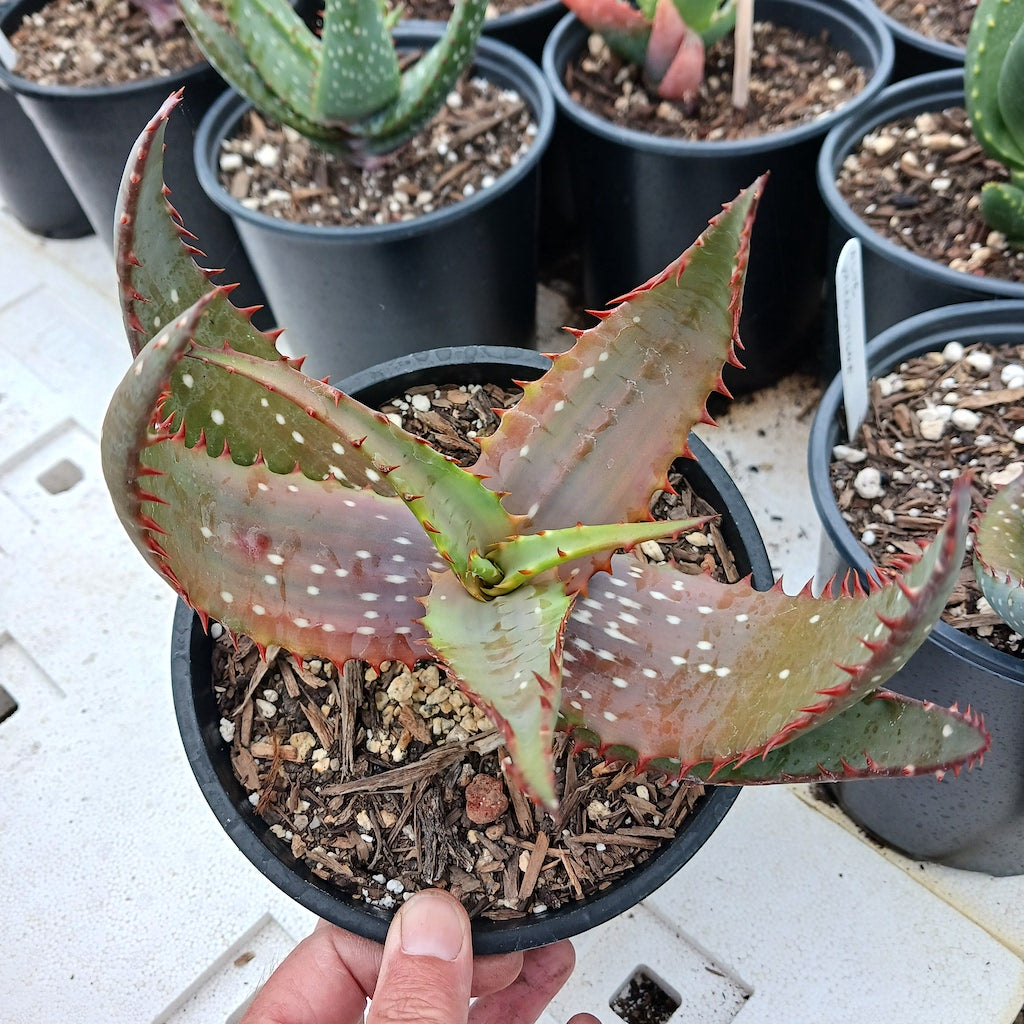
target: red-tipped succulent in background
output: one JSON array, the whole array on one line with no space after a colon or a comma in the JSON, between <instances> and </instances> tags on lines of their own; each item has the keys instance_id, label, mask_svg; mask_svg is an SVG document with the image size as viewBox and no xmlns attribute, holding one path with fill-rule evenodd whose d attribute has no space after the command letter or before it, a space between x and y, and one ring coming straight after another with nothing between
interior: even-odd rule
<instances>
[{"instance_id":1,"label":"red-tipped succulent in background","mask_svg":"<svg viewBox=\"0 0 1024 1024\"><path fill-rule=\"evenodd\" d=\"M203 617L304 658L414 661L434 656L505 731L514 779L546 806L554 803L550 736L559 724L589 743L693 779L732 784L906 774L971 764L988 745L978 718L915 702L880 689L934 625L958 573L969 518L964 487L956 491L946 528L902 577L889 573L837 597L754 590L748 579L728 585L639 559L629 552L636 543L692 528L693 523L653 523L648 505L696 422L710 422L705 403L710 392L724 393L722 366L733 361L750 233L762 179L726 206L696 243L665 270L599 316L506 413L469 471L325 382L309 379L209 281L164 197L160 152L171 100L142 134L122 183L119 260L125 322L135 361L112 399L102 435L103 470L121 522L148 561Z\"/></svg>"},{"instance_id":2,"label":"red-tipped succulent in background","mask_svg":"<svg viewBox=\"0 0 1024 1024\"><path fill-rule=\"evenodd\" d=\"M689 101L695 97L704 78L705 53L710 46L736 29L739 12L744 38L749 30L753 0L639 0L636 6L624 0L563 0L566 6L589 28L602 36L610 49L626 62L642 67L646 81L662 99ZM734 96L734 105L745 106L746 97ZM745 79L749 75L745 69L736 76Z\"/></svg>"}]
</instances>

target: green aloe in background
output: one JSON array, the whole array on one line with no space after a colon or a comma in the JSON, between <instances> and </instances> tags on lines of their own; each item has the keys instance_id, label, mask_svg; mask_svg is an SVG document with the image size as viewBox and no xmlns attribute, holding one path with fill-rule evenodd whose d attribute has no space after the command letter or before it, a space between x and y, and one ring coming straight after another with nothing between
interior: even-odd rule
<instances>
[{"instance_id":1,"label":"green aloe in background","mask_svg":"<svg viewBox=\"0 0 1024 1024\"><path fill-rule=\"evenodd\" d=\"M428 124L473 58L485 15L486 0L457 0L442 37L414 65L403 71L391 34L393 18L384 11L380 0L325 0L321 36L310 30L286 0L222 0L226 24L205 9L202 0L180 0L184 18L195 39L214 68L261 112L294 128L313 143L358 165L369 162L399 147Z\"/></svg>"}]
</instances>

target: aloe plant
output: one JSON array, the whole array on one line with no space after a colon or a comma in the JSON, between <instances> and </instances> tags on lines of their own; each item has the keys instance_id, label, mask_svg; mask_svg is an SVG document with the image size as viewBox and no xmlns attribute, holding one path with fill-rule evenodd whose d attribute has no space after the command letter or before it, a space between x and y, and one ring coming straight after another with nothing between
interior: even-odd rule
<instances>
[{"instance_id":1,"label":"aloe plant","mask_svg":"<svg viewBox=\"0 0 1024 1024\"><path fill-rule=\"evenodd\" d=\"M641 67L647 81L663 99L692 100L703 81L706 49L736 29L737 9L749 11L753 5L745 0L639 0L636 6L624 0L562 0L585 25L602 36L610 49L628 63Z\"/></svg>"},{"instance_id":2,"label":"aloe plant","mask_svg":"<svg viewBox=\"0 0 1024 1024\"><path fill-rule=\"evenodd\" d=\"M366 164L397 148L429 123L473 57L486 10L486 0L457 0L442 37L411 67L403 71L391 37L392 17L386 14L380 0L325 0L321 36L311 31L286 0L222 0L226 26L204 10L203 0L180 0L185 21L212 66L261 112L291 126L319 147L357 164Z\"/></svg>"},{"instance_id":3,"label":"aloe plant","mask_svg":"<svg viewBox=\"0 0 1024 1024\"><path fill-rule=\"evenodd\" d=\"M976 579L993 610L1016 632L1024 634L1024 474L999 489L977 522L973 562Z\"/></svg>"},{"instance_id":4,"label":"aloe plant","mask_svg":"<svg viewBox=\"0 0 1024 1024\"><path fill-rule=\"evenodd\" d=\"M854 581L837 597L754 590L749 579L729 585L638 559L631 547L696 525L651 522L649 503L696 422L710 423L705 399L723 387L722 364L737 363L737 332L751 226L762 180L725 206L698 241L662 272L603 312L522 396L467 471L325 381L311 380L238 310L195 264L187 234L165 199L161 170L162 135L173 97L141 136L122 183L118 257L125 324L135 361L112 398L101 436L104 474L121 522L151 566L206 620L306 658L412 662L432 655L505 731L513 778L545 806L554 805L550 739L556 726L574 730L579 741L693 779L729 784L910 774L970 765L989 741L977 716L921 704L881 689L934 625L958 573L969 518L966 487L956 489L945 529L903 576L882 572L865 591Z\"/></svg>"},{"instance_id":5,"label":"aloe plant","mask_svg":"<svg viewBox=\"0 0 1024 1024\"><path fill-rule=\"evenodd\" d=\"M1004 165L1009 173L1009 181L985 183L981 195L981 211L988 225L1006 236L1008 243L1017 248L1024 248L1024 0L980 0L972 21L967 43L965 65L965 98L973 132L978 142L989 155Z\"/></svg>"}]
</instances>

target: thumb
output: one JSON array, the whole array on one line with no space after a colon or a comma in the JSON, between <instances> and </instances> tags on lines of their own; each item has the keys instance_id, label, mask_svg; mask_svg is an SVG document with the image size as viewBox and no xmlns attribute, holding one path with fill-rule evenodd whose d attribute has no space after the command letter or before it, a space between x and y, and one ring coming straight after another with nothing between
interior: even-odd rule
<instances>
[{"instance_id":1,"label":"thumb","mask_svg":"<svg viewBox=\"0 0 1024 1024\"><path fill-rule=\"evenodd\" d=\"M379 975L366 1024L404 1024L409 1021L424 1024L467 1024L473 969L472 947L469 920L465 910L455 898L440 890L427 890L415 894L402 906L389 928Z\"/></svg>"}]
</instances>

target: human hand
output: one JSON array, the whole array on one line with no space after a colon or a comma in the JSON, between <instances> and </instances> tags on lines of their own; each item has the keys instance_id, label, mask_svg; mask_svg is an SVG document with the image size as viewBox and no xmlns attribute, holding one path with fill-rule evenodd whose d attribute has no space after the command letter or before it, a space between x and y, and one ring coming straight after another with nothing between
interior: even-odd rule
<instances>
[{"instance_id":1,"label":"human hand","mask_svg":"<svg viewBox=\"0 0 1024 1024\"><path fill-rule=\"evenodd\" d=\"M570 975L576 958L568 940L531 951L473 958L468 915L456 899L439 890L427 890L409 898L393 919L384 947L323 922L282 962L256 996L239 1024L362 1024L367 998L373 999L365 1024L533 1024ZM601 1024L590 1014L576 1014L567 1024Z\"/></svg>"}]
</instances>

